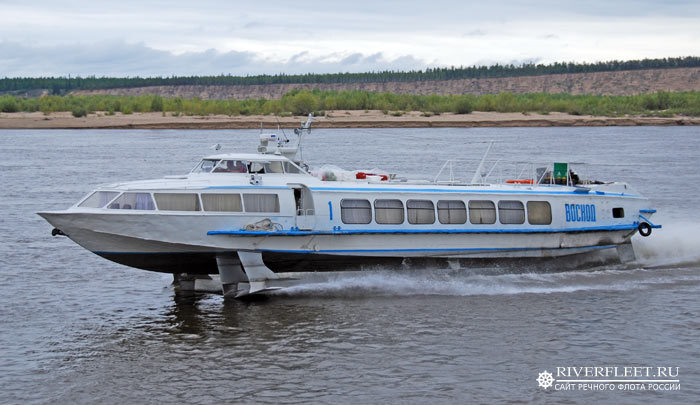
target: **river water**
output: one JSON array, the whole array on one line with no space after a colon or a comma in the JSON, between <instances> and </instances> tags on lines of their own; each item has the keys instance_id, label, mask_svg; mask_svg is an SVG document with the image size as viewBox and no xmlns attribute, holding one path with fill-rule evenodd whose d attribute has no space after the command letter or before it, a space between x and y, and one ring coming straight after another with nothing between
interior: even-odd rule
<instances>
[{"instance_id":1,"label":"river water","mask_svg":"<svg viewBox=\"0 0 700 405\"><path fill-rule=\"evenodd\" d=\"M573 259L532 267L433 269L403 273L380 271L353 277L336 277L291 289L259 302L225 301L218 295L178 295L170 286L170 276L123 267L95 256L62 237L50 237L51 226L34 213L39 210L65 209L100 183L158 177L186 172L218 142L228 151L252 151L259 131L108 130L34 130L0 131L1 198L0 287L0 403L248 402L324 403L599 402L692 403L700 396L700 152L700 127L645 127L633 128L388 129L316 130L305 139L304 158L313 166L332 164L351 169L379 167L393 172L435 174L444 159L479 159L489 140L497 140L492 156L505 159L591 162L591 177L626 181L652 199L651 206L659 211L653 220L664 225L650 237L633 239L639 261L625 266L593 256L585 267ZM536 380L542 371L571 366L677 367L680 389L594 390L539 388Z\"/></svg>"}]
</instances>

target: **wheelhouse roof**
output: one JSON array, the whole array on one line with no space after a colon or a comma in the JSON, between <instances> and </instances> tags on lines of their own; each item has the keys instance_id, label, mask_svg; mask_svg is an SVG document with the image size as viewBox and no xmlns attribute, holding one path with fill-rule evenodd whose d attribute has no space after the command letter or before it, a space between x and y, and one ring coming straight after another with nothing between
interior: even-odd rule
<instances>
[{"instance_id":1,"label":"wheelhouse roof","mask_svg":"<svg viewBox=\"0 0 700 405\"><path fill-rule=\"evenodd\" d=\"M202 159L223 160L232 160L255 161L289 161L286 157L280 155L266 154L242 153L231 153L227 154L220 154L207 156Z\"/></svg>"}]
</instances>

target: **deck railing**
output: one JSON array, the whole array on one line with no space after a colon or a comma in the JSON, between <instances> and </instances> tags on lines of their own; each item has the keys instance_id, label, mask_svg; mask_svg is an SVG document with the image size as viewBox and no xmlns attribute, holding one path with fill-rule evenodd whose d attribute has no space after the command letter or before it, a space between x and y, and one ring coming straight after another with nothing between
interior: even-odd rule
<instances>
[{"instance_id":1,"label":"deck railing","mask_svg":"<svg viewBox=\"0 0 700 405\"><path fill-rule=\"evenodd\" d=\"M485 162L480 166L478 161L470 160L450 159L444 163L432 181L437 184L469 184L474 182L465 179L477 179L476 184L500 184L505 183L517 185L550 184L557 184L573 186L579 182L578 176L573 172L571 163L546 163L515 161L507 161L500 159ZM576 168L586 170L587 164L576 162ZM474 171L481 168L481 172L474 176Z\"/></svg>"}]
</instances>

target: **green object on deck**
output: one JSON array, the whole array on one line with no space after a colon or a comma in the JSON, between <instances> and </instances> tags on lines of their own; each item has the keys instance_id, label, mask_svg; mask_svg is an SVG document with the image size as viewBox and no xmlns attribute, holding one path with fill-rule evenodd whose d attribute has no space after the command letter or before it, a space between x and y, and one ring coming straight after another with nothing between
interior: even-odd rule
<instances>
[{"instance_id":1,"label":"green object on deck","mask_svg":"<svg viewBox=\"0 0 700 405\"><path fill-rule=\"evenodd\" d=\"M568 169L568 163L554 163L553 171L554 177L557 180L565 180L567 179Z\"/></svg>"}]
</instances>

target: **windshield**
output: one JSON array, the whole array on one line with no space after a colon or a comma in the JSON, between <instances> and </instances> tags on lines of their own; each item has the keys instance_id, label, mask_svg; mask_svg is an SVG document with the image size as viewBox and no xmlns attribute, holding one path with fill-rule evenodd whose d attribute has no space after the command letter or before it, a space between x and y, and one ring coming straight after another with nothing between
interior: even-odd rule
<instances>
[{"instance_id":1,"label":"windshield","mask_svg":"<svg viewBox=\"0 0 700 405\"><path fill-rule=\"evenodd\" d=\"M216 163L220 160L212 159L204 159L191 171L194 173L208 173L212 171L212 170L216 165Z\"/></svg>"},{"instance_id":2,"label":"windshield","mask_svg":"<svg viewBox=\"0 0 700 405\"><path fill-rule=\"evenodd\" d=\"M95 208L101 208L105 206L119 194L118 192L108 191L96 191L89 197L79 204L80 207Z\"/></svg>"},{"instance_id":3,"label":"windshield","mask_svg":"<svg viewBox=\"0 0 700 405\"><path fill-rule=\"evenodd\" d=\"M247 173L247 166L245 162L236 160L223 160L219 162L219 163L213 171L215 173Z\"/></svg>"}]
</instances>

